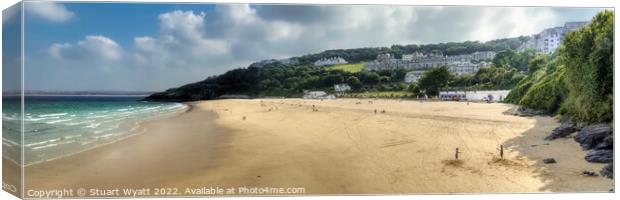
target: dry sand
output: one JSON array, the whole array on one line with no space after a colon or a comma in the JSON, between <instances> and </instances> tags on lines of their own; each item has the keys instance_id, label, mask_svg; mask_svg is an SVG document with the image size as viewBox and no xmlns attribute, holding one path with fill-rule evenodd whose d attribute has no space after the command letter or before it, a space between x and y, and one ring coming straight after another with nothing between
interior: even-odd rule
<instances>
[{"instance_id":1,"label":"dry sand","mask_svg":"<svg viewBox=\"0 0 620 200\"><path fill-rule=\"evenodd\" d=\"M613 187L613 180L600 177L584 177L579 174L585 170L598 172L604 165L588 163L583 159L585 152L570 138L548 142L543 139L558 123L551 117L520 117L501 114L514 105L494 103L434 102L341 99L336 100L271 99L253 100L226 100L195 102L192 110L182 115L145 124L146 133L69 157L26 167L26 189L70 187L104 188L127 187L177 187L182 192L187 187L304 187L307 194L380 194L469 193L576 192L607 191ZM555 157L557 164L542 164L542 158ZM505 160L498 160L500 144L505 146ZM455 147L461 150L459 161L453 161Z\"/></svg>"}]
</instances>

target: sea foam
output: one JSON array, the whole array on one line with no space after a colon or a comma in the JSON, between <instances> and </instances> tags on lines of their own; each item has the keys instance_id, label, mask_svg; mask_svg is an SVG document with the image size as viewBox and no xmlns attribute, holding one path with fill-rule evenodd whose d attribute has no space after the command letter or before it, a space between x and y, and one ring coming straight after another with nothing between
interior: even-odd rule
<instances>
[{"instance_id":1,"label":"sea foam","mask_svg":"<svg viewBox=\"0 0 620 200\"><path fill-rule=\"evenodd\" d=\"M24 112L24 130L25 164L38 163L79 152L104 144L110 143L140 132L139 124L145 121L155 119L182 112L187 109L187 105L176 103L155 103L139 101L135 98L103 97L27 97ZM20 109L14 108L15 113L3 112L3 131L11 137L3 137L3 146L12 152L3 152L3 156L10 157L14 160L19 160L19 149L20 129L21 114L17 113Z\"/></svg>"}]
</instances>

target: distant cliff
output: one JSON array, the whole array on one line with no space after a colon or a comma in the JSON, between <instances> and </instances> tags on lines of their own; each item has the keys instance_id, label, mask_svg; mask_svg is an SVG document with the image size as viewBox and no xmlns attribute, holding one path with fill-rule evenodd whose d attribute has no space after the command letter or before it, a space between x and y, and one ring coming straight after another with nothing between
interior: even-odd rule
<instances>
[{"instance_id":1,"label":"distant cliff","mask_svg":"<svg viewBox=\"0 0 620 200\"><path fill-rule=\"evenodd\" d=\"M208 100L214 99L227 94L232 94L252 96L256 96L258 93L258 74L259 68L255 67L249 67L229 71L221 75L213 76L198 82L189 84L176 88L172 88L162 92L155 93L143 99L145 100L150 101L185 101Z\"/></svg>"}]
</instances>

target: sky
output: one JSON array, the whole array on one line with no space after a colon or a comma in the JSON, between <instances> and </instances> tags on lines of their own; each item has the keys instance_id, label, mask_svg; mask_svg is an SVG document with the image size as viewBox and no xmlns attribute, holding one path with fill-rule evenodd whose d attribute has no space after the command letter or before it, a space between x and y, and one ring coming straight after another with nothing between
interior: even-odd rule
<instances>
[{"instance_id":1,"label":"sky","mask_svg":"<svg viewBox=\"0 0 620 200\"><path fill-rule=\"evenodd\" d=\"M462 6L447 7L429 6L349 5L277 5L215 4L74 3L25 2L24 48L26 90L81 91L159 91L204 79L209 76L219 74L231 69L245 67L253 62L268 59L278 59L335 49L390 46L396 44L424 44L448 42L479 41L533 34L550 27L560 26L569 21L588 21L602 8L520 7L484 7Z\"/></svg>"}]
</instances>

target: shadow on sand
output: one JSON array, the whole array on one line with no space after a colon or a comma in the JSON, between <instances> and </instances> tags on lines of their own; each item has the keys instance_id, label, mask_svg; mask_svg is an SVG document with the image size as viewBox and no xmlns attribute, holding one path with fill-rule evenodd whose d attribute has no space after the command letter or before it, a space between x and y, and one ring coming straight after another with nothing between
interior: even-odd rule
<instances>
[{"instance_id":1,"label":"shadow on sand","mask_svg":"<svg viewBox=\"0 0 620 200\"><path fill-rule=\"evenodd\" d=\"M613 180L602 177L586 177L579 174L585 170L594 170L598 173L603 166L597 167L600 164L587 163L583 156L585 153L571 137L565 138L561 138L551 141L543 140L547 135L551 133L551 130L560 125L554 118L547 116L533 116L528 118L536 120L535 125L517 137L508 140L503 144L512 151L518 153L516 157L536 162L531 165L536 178L542 181L545 185L538 189L542 192L606 192L613 187ZM546 164L542 161L546 158L554 158L558 163ZM508 160L496 162L507 162Z\"/></svg>"}]
</instances>

